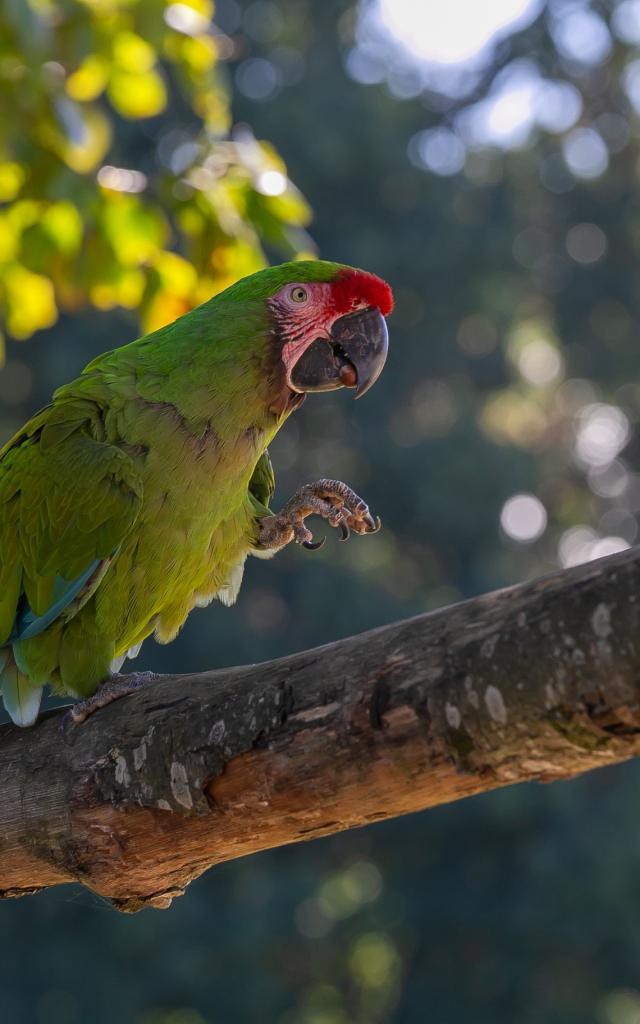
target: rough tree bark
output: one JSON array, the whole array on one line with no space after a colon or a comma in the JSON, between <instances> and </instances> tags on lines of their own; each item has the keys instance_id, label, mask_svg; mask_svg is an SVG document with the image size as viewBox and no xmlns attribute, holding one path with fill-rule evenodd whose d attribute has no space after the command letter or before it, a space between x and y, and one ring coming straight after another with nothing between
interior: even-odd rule
<instances>
[{"instance_id":1,"label":"rough tree bark","mask_svg":"<svg viewBox=\"0 0 640 1024\"><path fill-rule=\"evenodd\" d=\"M562 779L640 754L640 549L615 556L270 663L190 676L168 676L98 712L83 725L62 733L60 712L49 713L33 730L0 728L0 896L18 896L63 882L80 881L125 911L165 906L208 866L260 850L335 832L522 781Z\"/></svg>"}]
</instances>

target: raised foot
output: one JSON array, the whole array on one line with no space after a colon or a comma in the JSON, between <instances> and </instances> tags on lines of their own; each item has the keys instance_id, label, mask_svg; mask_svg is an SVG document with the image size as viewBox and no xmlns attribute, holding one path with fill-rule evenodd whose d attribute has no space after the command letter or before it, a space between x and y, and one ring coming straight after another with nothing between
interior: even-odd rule
<instances>
[{"instance_id":1,"label":"raised foot","mask_svg":"<svg viewBox=\"0 0 640 1024\"><path fill-rule=\"evenodd\" d=\"M92 696L73 705L63 717L61 724L63 731L82 723L96 711L125 696L129 695L158 677L156 673L148 671L121 675L115 675L101 686Z\"/></svg>"},{"instance_id":2,"label":"raised foot","mask_svg":"<svg viewBox=\"0 0 640 1024\"><path fill-rule=\"evenodd\" d=\"M260 523L259 543L262 549L276 549L284 546L292 540L306 548L314 550L322 546L324 540L314 543L312 534L303 521L312 514L321 515L331 526L341 528L341 541L349 538L351 531L359 534L376 533L381 527L380 518L372 516L365 501L343 482L329 479L322 479L311 484L304 485L287 503L279 514L263 518Z\"/></svg>"}]
</instances>

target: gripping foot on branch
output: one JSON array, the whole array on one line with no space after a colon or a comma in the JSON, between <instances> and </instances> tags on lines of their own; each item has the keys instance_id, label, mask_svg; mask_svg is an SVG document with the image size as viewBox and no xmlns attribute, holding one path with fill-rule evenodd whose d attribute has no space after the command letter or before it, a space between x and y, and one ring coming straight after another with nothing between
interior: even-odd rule
<instances>
[{"instance_id":1,"label":"gripping foot on branch","mask_svg":"<svg viewBox=\"0 0 640 1024\"><path fill-rule=\"evenodd\" d=\"M331 526L341 528L341 541L349 538L351 531L359 534L376 533L381 527L380 518L372 516L365 501L343 482L329 479L321 480L302 486L287 503L279 514L263 518L260 522L259 545L264 550L279 549L293 540L305 548L313 550L320 548L325 541L314 542L312 533L303 521L312 514L322 516Z\"/></svg>"},{"instance_id":2,"label":"gripping foot on branch","mask_svg":"<svg viewBox=\"0 0 640 1024\"><path fill-rule=\"evenodd\" d=\"M116 674L103 684L99 688L92 696L73 705L64 716L61 723L63 731L82 723L96 711L121 698L135 692L140 688L159 677L154 672L146 671L124 675Z\"/></svg>"}]
</instances>

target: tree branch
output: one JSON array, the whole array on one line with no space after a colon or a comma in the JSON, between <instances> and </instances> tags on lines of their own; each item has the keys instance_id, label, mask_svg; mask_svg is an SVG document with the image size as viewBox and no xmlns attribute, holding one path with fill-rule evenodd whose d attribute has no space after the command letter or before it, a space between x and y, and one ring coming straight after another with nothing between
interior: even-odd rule
<instances>
[{"instance_id":1,"label":"tree branch","mask_svg":"<svg viewBox=\"0 0 640 1024\"><path fill-rule=\"evenodd\" d=\"M127 912L149 905L164 907L208 866L260 850L336 832L526 780L556 780L640 754L640 551L634 550L267 664L188 676L166 676L97 713L82 725L62 733L60 712L51 712L33 729L0 728L0 896L18 896L63 882L80 881Z\"/></svg>"}]
</instances>

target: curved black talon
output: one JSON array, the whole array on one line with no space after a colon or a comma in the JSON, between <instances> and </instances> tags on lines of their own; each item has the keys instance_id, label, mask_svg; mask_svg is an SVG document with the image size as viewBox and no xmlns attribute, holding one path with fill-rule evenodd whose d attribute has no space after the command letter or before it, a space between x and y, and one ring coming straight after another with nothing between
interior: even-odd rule
<instances>
[{"instance_id":1,"label":"curved black talon","mask_svg":"<svg viewBox=\"0 0 640 1024\"><path fill-rule=\"evenodd\" d=\"M62 709L64 713L61 716L58 722L58 729L60 736L65 740L75 725L75 721L72 713L73 705L65 705Z\"/></svg>"},{"instance_id":2,"label":"curved black talon","mask_svg":"<svg viewBox=\"0 0 640 1024\"><path fill-rule=\"evenodd\" d=\"M342 521L340 523L341 536L339 539L340 542L343 542L349 539L351 532L349 527L346 522Z\"/></svg>"},{"instance_id":3,"label":"curved black talon","mask_svg":"<svg viewBox=\"0 0 640 1024\"><path fill-rule=\"evenodd\" d=\"M376 516L372 521L374 525L368 532L371 533L378 533L381 528L381 520L379 516Z\"/></svg>"},{"instance_id":4,"label":"curved black talon","mask_svg":"<svg viewBox=\"0 0 640 1024\"><path fill-rule=\"evenodd\" d=\"M301 546L309 550L318 550L324 545L326 541L326 537L324 537L319 541L315 542L311 541L303 541Z\"/></svg>"}]
</instances>

